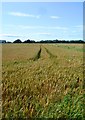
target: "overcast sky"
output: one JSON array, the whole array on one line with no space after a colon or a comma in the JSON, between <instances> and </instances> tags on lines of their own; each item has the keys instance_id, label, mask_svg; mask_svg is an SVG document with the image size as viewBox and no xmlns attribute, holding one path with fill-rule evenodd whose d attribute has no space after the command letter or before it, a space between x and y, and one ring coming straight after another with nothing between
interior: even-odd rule
<instances>
[{"instance_id":1,"label":"overcast sky","mask_svg":"<svg viewBox=\"0 0 85 120\"><path fill-rule=\"evenodd\" d=\"M83 3L81 2L53 2L34 2L15 2L13 3L9 2L5 2L3 3L2 4L2 34L0 34L0 39L4 39L8 41L13 41L17 39L21 39L23 41L28 39L35 40L48 40L48 39L52 40L57 39L62 40L83 39Z\"/></svg>"}]
</instances>

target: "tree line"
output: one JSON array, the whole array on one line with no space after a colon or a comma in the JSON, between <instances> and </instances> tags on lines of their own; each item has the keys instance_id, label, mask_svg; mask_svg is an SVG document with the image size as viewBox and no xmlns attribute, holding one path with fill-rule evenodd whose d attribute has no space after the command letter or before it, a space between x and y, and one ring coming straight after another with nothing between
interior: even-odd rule
<instances>
[{"instance_id":1,"label":"tree line","mask_svg":"<svg viewBox=\"0 0 85 120\"><path fill-rule=\"evenodd\" d=\"M29 39L22 42L20 39L18 39L12 42L7 41L7 42L5 41L7 40L2 40L0 43L80 43L85 43L85 41L81 40L57 40L59 39L53 40L42 40L38 41L32 40Z\"/></svg>"}]
</instances>

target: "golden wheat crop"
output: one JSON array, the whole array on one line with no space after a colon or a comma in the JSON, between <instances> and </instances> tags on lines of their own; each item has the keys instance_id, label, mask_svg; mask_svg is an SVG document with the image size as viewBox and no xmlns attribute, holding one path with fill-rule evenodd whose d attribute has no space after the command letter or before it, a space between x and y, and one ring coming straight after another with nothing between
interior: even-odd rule
<instances>
[{"instance_id":1,"label":"golden wheat crop","mask_svg":"<svg viewBox=\"0 0 85 120\"><path fill-rule=\"evenodd\" d=\"M3 101L2 106L3 110L2 111L2 117L5 118L21 118L38 117L55 118L83 118L83 87L82 89L83 83L83 45L78 44L5 44L3 45L2 60L3 60L2 65L2 99Z\"/></svg>"}]
</instances>

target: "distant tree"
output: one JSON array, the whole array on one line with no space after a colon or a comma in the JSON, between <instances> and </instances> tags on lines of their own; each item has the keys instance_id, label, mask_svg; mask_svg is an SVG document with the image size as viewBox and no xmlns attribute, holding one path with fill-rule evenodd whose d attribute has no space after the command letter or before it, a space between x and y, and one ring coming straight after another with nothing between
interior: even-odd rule
<instances>
[{"instance_id":1,"label":"distant tree","mask_svg":"<svg viewBox=\"0 0 85 120\"><path fill-rule=\"evenodd\" d=\"M3 40L2 43L6 43L6 40Z\"/></svg>"},{"instance_id":2,"label":"distant tree","mask_svg":"<svg viewBox=\"0 0 85 120\"><path fill-rule=\"evenodd\" d=\"M6 43L6 40L0 40L0 43Z\"/></svg>"},{"instance_id":3,"label":"distant tree","mask_svg":"<svg viewBox=\"0 0 85 120\"><path fill-rule=\"evenodd\" d=\"M22 43L30 43L31 42L29 38L28 40L26 40Z\"/></svg>"},{"instance_id":4,"label":"distant tree","mask_svg":"<svg viewBox=\"0 0 85 120\"><path fill-rule=\"evenodd\" d=\"M5 43L13 43L9 41L8 41Z\"/></svg>"},{"instance_id":5,"label":"distant tree","mask_svg":"<svg viewBox=\"0 0 85 120\"><path fill-rule=\"evenodd\" d=\"M79 43L84 43L84 41L80 40L79 39Z\"/></svg>"},{"instance_id":6,"label":"distant tree","mask_svg":"<svg viewBox=\"0 0 85 120\"><path fill-rule=\"evenodd\" d=\"M19 39L18 39L13 42L14 43L21 43L23 42Z\"/></svg>"},{"instance_id":7,"label":"distant tree","mask_svg":"<svg viewBox=\"0 0 85 120\"><path fill-rule=\"evenodd\" d=\"M33 40L27 39L29 40L26 40L22 43L35 43L35 41Z\"/></svg>"},{"instance_id":8,"label":"distant tree","mask_svg":"<svg viewBox=\"0 0 85 120\"><path fill-rule=\"evenodd\" d=\"M31 40L31 43L35 43L35 41L33 40Z\"/></svg>"}]
</instances>

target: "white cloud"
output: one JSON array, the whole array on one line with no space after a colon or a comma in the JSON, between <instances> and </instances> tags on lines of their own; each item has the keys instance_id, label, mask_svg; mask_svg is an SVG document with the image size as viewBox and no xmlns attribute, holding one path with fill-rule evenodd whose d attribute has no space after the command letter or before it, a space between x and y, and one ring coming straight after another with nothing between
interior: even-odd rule
<instances>
[{"instance_id":1,"label":"white cloud","mask_svg":"<svg viewBox=\"0 0 85 120\"><path fill-rule=\"evenodd\" d=\"M22 25L17 26L20 27L22 29L38 29L36 28L41 29L46 29L48 27L44 26L30 26Z\"/></svg>"},{"instance_id":2,"label":"white cloud","mask_svg":"<svg viewBox=\"0 0 85 120\"><path fill-rule=\"evenodd\" d=\"M18 27L20 27L22 29L53 29L64 30L68 30L68 28L66 27L62 27L56 26L52 27L54 26L28 26L22 25L18 25Z\"/></svg>"},{"instance_id":3,"label":"white cloud","mask_svg":"<svg viewBox=\"0 0 85 120\"><path fill-rule=\"evenodd\" d=\"M35 15L29 14L18 12L10 12L7 14L14 16L21 17L25 17L36 18L40 18L40 15Z\"/></svg>"},{"instance_id":4,"label":"white cloud","mask_svg":"<svg viewBox=\"0 0 85 120\"><path fill-rule=\"evenodd\" d=\"M51 33L43 32L45 33L41 32L43 33L36 33L34 34L41 35L51 35Z\"/></svg>"},{"instance_id":5,"label":"white cloud","mask_svg":"<svg viewBox=\"0 0 85 120\"><path fill-rule=\"evenodd\" d=\"M79 25L72 27L79 31L83 31L84 27L83 25Z\"/></svg>"},{"instance_id":6,"label":"white cloud","mask_svg":"<svg viewBox=\"0 0 85 120\"><path fill-rule=\"evenodd\" d=\"M67 30L69 28L65 27L60 27L56 26L54 27L49 27L52 29L57 29L60 30L58 29L63 30Z\"/></svg>"},{"instance_id":7,"label":"white cloud","mask_svg":"<svg viewBox=\"0 0 85 120\"><path fill-rule=\"evenodd\" d=\"M0 34L1 37L21 37L19 35L11 34Z\"/></svg>"},{"instance_id":8,"label":"white cloud","mask_svg":"<svg viewBox=\"0 0 85 120\"><path fill-rule=\"evenodd\" d=\"M57 16L50 16L50 18L55 19L59 19L61 17Z\"/></svg>"},{"instance_id":9,"label":"white cloud","mask_svg":"<svg viewBox=\"0 0 85 120\"><path fill-rule=\"evenodd\" d=\"M75 30L73 30L72 33L77 33L77 31Z\"/></svg>"},{"instance_id":10,"label":"white cloud","mask_svg":"<svg viewBox=\"0 0 85 120\"><path fill-rule=\"evenodd\" d=\"M82 28L83 30L83 25L76 25L78 26L73 26L77 28Z\"/></svg>"}]
</instances>

